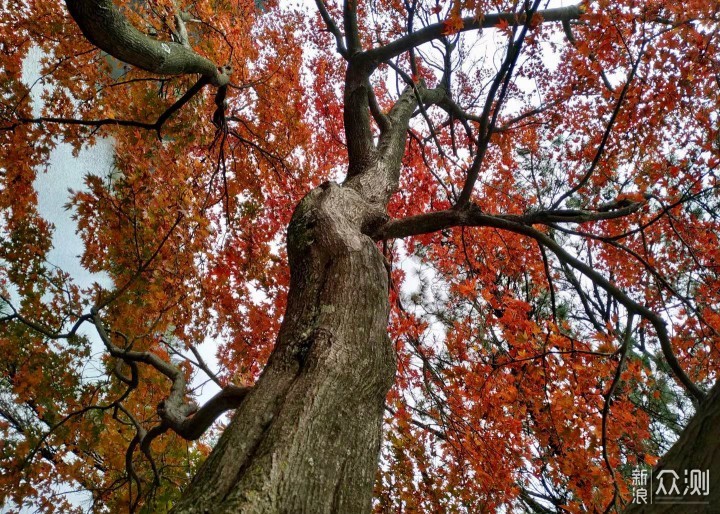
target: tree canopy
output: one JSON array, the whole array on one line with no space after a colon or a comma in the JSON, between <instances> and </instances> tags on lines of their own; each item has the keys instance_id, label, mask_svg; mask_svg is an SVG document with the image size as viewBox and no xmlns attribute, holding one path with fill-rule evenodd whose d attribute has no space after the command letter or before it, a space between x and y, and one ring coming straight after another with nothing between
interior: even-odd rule
<instances>
[{"instance_id":1,"label":"tree canopy","mask_svg":"<svg viewBox=\"0 0 720 514\"><path fill-rule=\"evenodd\" d=\"M164 512L213 487L195 478L216 464L202 465L235 409L279 403L280 395L263 397L261 374L293 355L292 384L325 369L316 347L342 347L342 367L363 369L383 420L383 438L372 499L375 512L595 512L621 511L630 500L632 469L656 465L707 396L720 367L720 212L717 169L720 164L720 1L589 0L571 4L524 0L376 0L371 2L320 0L311 5L251 0L68 0L61 2L3 0L0 11L0 504L46 512L81 510L68 490L84 491L96 512ZM86 170L84 189L70 192L67 208L83 241L81 264L112 284L84 286L48 259L54 227L38 203L37 183L54 179L46 170L53 148L68 143L76 152L101 138L112 141L112 168ZM385 319L396 369L371 376L382 347L343 347L332 327L369 335L375 319ZM322 293L332 287L346 303L377 313L354 322ZM23 61L36 49L42 52L41 77L31 85L22 80ZM219 367L209 366L198 345L214 340ZM290 445L313 462L312 444L299 436ZM217 395L198 404L198 385L213 382ZM209 462L238 441L240 436L224 435ZM375 255L343 268L347 251ZM338 433L351 428L358 415L331 425ZM375 466L374 439L368 435L367 460ZM258 426L283 417L273 409ZM345 394L343 379L334 378L337 394ZM359 386L340 400L353 403ZM31 100L42 89L42 106Z\"/></svg>"}]
</instances>

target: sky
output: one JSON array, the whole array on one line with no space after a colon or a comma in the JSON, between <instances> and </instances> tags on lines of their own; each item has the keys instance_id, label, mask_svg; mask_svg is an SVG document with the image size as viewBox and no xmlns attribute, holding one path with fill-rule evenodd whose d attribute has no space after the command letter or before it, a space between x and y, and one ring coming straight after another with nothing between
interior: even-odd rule
<instances>
[{"instance_id":1,"label":"sky","mask_svg":"<svg viewBox=\"0 0 720 514\"><path fill-rule=\"evenodd\" d=\"M80 257L83 251L83 244L78 232L77 224L72 218L72 211L66 207L71 198L71 191L85 191L84 177L89 174L104 176L113 169L113 139L97 137L95 145L83 148L75 156L70 145L60 142L52 151L45 169L39 170L34 185L38 195L38 210L41 216L53 224L53 245L47 257L49 263L65 271L80 288L86 288L97 282L105 288L112 288L112 282L106 274L91 273L81 265ZM31 99L34 115L39 117L42 107L42 95L44 87L40 80L40 61L43 55L39 48L33 48L23 64L22 79L31 89ZM97 377L103 367L100 358L104 351L104 347L95 331L89 324L77 331L82 335L87 336L92 343L92 353L98 364L88 363L83 369L88 378ZM205 384L198 391L201 404L220 390L211 382L205 385L206 376L198 374L197 380L190 384L191 388ZM211 340L197 346L204 359L212 369L218 369L215 354L216 343ZM89 493L71 492L69 497L74 504L88 507L90 500ZM6 512L14 506L0 506L0 514ZM58 488L59 492L73 487L68 484ZM18 299L11 292L11 299L16 303ZM20 512L36 512L29 508Z\"/></svg>"},{"instance_id":2,"label":"sky","mask_svg":"<svg viewBox=\"0 0 720 514\"><path fill-rule=\"evenodd\" d=\"M86 288L96 282L108 289L112 287L112 282L106 274L91 273L81 265L80 257L83 251L83 244L78 232L77 224L72 218L72 212L66 207L71 197L70 191L80 191L87 190L84 183L85 176L89 174L104 176L112 171L113 161L113 139L98 137L94 146L83 148L77 155L73 155L71 146L61 142L53 149L45 170L39 171L34 184L38 194L38 212L54 225L52 250L48 254L49 263L65 271L80 288ZM39 82L42 53L37 47L29 52L28 57L23 64L23 81L32 87L31 94L34 115L39 116L42 106L43 85ZM211 341L199 346L204 359L212 368L216 370L215 344ZM82 333L89 336L94 343L93 354L98 355L105 349L96 334L87 328ZM213 384L203 388L200 392L201 400L209 398L218 390ZM203 382L206 377L199 376ZM190 387L199 386L197 382Z\"/></svg>"},{"instance_id":3,"label":"sky","mask_svg":"<svg viewBox=\"0 0 720 514\"><path fill-rule=\"evenodd\" d=\"M97 282L106 287L111 286L108 276L90 273L80 265L80 255L83 245L77 231L77 225L71 218L71 213L64 207L70 201L70 190L85 190L83 179L88 173L103 174L111 170L113 157L112 140L105 138L98 138L95 146L83 148L77 156L73 156L71 146L60 143L51 153L47 169L38 173L34 185L38 195L39 214L54 224L53 247L48 256L49 262L68 272L82 288ZM34 115L39 116L42 105L41 96L44 88L40 81L40 60L43 53L37 48L32 48L23 64L23 81L32 87L31 94Z\"/></svg>"}]
</instances>

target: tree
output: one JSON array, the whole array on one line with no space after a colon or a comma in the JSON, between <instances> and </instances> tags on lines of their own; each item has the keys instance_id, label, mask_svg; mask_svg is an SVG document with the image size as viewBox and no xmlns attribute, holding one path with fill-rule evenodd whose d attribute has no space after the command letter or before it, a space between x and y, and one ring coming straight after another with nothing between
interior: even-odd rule
<instances>
[{"instance_id":1,"label":"tree","mask_svg":"<svg viewBox=\"0 0 720 514\"><path fill-rule=\"evenodd\" d=\"M0 431L1 499L50 511L74 508L57 487L89 490L97 511L248 512L491 512L503 507L534 512L621 511L630 500L632 468L654 464L676 436L679 441L660 464L718 469L717 438L704 437L712 452L696 444L717 411L717 394L705 394L716 377L720 339L718 256L718 2L601 0L559 7L534 1L399 2L316 1L312 13L273 2L68 0L64 3L8 0L2 4L0 201L2 220ZM54 226L40 215L35 188L52 148L62 141L81 149L100 135L113 138L113 170L92 170L68 203L84 243L82 264L113 284L81 287L47 260ZM42 49L43 112L34 115L20 67L31 47ZM190 384L202 373L220 390L200 407ZM219 341L217 374L196 346L209 336ZM206 432L228 411L235 411L211 450ZM397 264L404 259L428 270L414 280ZM683 433L694 407L699 413ZM717 502L720 485L707 497Z\"/></svg>"}]
</instances>

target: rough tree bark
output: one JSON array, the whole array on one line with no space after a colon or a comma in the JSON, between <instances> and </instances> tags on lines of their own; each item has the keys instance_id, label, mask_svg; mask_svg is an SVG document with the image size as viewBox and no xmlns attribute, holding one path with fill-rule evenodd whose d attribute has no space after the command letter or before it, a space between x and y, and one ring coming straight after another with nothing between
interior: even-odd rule
<instances>
[{"instance_id":1,"label":"rough tree bark","mask_svg":"<svg viewBox=\"0 0 720 514\"><path fill-rule=\"evenodd\" d=\"M377 220L378 213L356 190L329 182L309 193L297 207L287 234L291 281L288 306L276 348L264 372L190 486L184 498L173 512L369 512L381 432L384 398L391 385L395 371L394 354L386 333L388 314L387 269L372 239L363 234L363 227Z\"/></svg>"}]
</instances>

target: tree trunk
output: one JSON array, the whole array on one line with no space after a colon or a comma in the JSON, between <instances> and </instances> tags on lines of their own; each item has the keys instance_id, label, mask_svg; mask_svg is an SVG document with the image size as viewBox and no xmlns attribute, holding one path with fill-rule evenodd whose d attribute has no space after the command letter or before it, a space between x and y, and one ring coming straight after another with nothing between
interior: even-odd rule
<instances>
[{"instance_id":1,"label":"tree trunk","mask_svg":"<svg viewBox=\"0 0 720 514\"><path fill-rule=\"evenodd\" d=\"M652 474L653 480L648 482L648 503L651 490L653 494L653 502L646 504L633 503L625 510L625 514L662 514L666 513L679 514L720 513L720 383L715 385L706 399L699 407L697 412L683 432L678 440L656 466ZM673 470L678 475L677 485L682 499L667 503L659 503L659 499L655 494L659 486L658 475L662 470ZM691 470L697 470L701 472L709 471L709 484L707 488L708 495L691 495L683 494L687 478ZM670 488L672 475L666 475L663 482L666 490ZM697 503L687 503L692 501Z\"/></svg>"},{"instance_id":2,"label":"tree trunk","mask_svg":"<svg viewBox=\"0 0 720 514\"><path fill-rule=\"evenodd\" d=\"M389 312L387 271L384 259L372 239L364 234L386 218L383 210L368 202L353 188L327 182L309 193L297 206L289 227L287 240L291 280L287 309L274 351L260 379L248 395L173 512L180 513L340 512L345 513L369 512L380 444L384 401L395 374L395 357L386 332Z\"/></svg>"}]
</instances>

